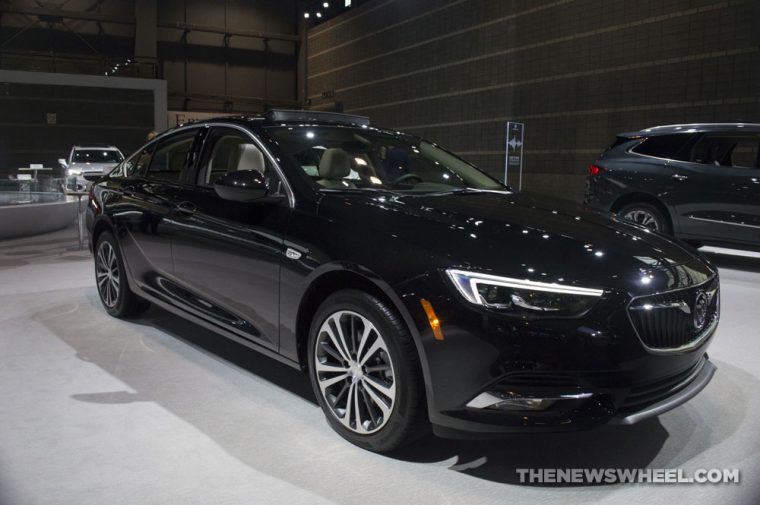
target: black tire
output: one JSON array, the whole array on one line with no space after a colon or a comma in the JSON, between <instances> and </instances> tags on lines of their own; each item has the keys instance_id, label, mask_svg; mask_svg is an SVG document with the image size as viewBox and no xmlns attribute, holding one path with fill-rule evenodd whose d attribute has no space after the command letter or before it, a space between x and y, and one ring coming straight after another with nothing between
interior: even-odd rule
<instances>
[{"instance_id":1,"label":"black tire","mask_svg":"<svg viewBox=\"0 0 760 505\"><path fill-rule=\"evenodd\" d=\"M401 319L386 303L367 293L356 290L342 290L330 295L319 307L312 321L309 335L308 348L309 375L316 396L331 427L348 441L362 448L376 452L387 452L412 442L429 431L429 424L427 420L423 379L419 360L413 340L406 326ZM390 358L395 389L395 396L390 413L376 432L361 434L343 425L325 398L320 387L316 366L317 344L320 338L320 330L329 318L343 311L358 314L370 322L377 331L376 335L385 343L387 350L376 351L375 360ZM367 389L372 389L361 380L346 378L345 388L353 381L358 382L356 386L357 395L369 398ZM369 404L361 404L360 408L366 413L369 408ZM319 346L324 346L325 332L322 332L322 342Z\"/></svg>"},{"instance_id":2,"label":"black tire","mask_svg":"<svg viewBox=\"0 0 760 505\"><path fill-rule=\"evenodd\" d=\"M635 222L635 223L665 234L672 235L672 231L668 220L658 208L653 205L646 203L640 202L626 205L620 209L617 213L620 218ZM631 218L635 215L646 216L653 221L643 221L640 219Z\"/></svg>"},{"instance_id":3,"label":"black tire","mask_svg":"<svg viewBox=\"0 0 760 505\"><path fill-rule=\"evenodd\" d=\"M117 241L111 232L103 232L98 238L95 248L95 267L96 287L103 306L110 315L119 318L125 318L137 316L143 312L150 306L148 302L134 294L129 288L123 258ZM105 262L110 264L113 270L115 264L117 274L112 276L118 278L118 289L113 289L113 284L109 292L108 279L103 280L104 258L108 257L108 247L113 253L113 260Z\"/></svg>"}]
</instances>

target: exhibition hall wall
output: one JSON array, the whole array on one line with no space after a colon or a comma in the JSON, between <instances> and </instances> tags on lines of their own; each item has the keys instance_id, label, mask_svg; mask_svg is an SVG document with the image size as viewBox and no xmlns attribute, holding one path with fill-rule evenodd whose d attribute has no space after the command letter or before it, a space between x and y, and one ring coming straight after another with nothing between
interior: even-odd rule
<instances>
[{"instance_id":1,"label":"exhibition hall wall","mask_svg":"<svg viewBox=\"0 0 760 505\"><path fill-rule=\"evenodd\" d=\"M18 70L157 78L167 80L169 110L257 113L271 106L296 106L296 64L298 44L298 20L295 0L101 0L69 0L65 2L38 2L34 0L16 0L3 6L0 18L0 68ZM47 22L40 22L40 14Z\"/></svg>"},{"instance_id":2,"label":"exhibition hall wall","mask_svg":"<svg viewBox=\"0 0 760 505\"><path fill-rule=\"evenodd\" d=\"M709 0L656 1L562 0L478 2L476 7L463 0L376 0L309 30L307 40L307 96L313 106L324 107L337 102L346 112L370 116L373 123L432 138L500 178L504 173L506 120L525 121L524 189L580 201L582 197L587 165L614 140L615 133L657 125L687 122L756 121L760 118L760 41L757 34L760 5L756 0L713 1Z\"/></svg>"},{"instance_id":3,"label":"exhibition hall wall","mask_svg":"<svg viewBox=\"0 0 760 505\"><path fill-rule=\"evenodd\" d=\"M58 159L67 158L73 145L116 144L126 155L141 146L151 130L165 130L167 124L166 107L166 84L163 80L0 70L0 177L4 178L17 172L18 168L35 164L54 169L49 174L59 178Z\"/></svg>"}]
</instances>

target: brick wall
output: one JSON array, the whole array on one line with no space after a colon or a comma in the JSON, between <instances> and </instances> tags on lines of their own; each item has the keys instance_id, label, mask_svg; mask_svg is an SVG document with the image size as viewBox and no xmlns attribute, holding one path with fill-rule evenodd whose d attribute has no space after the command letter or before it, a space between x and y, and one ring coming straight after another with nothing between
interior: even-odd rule
<instances>
[{"instance_id":1,"label":"brick wall","mask_svg":"<svg viewBox=\"0 0 760 505\"><path fill-rule=\"evenodd\" d=\"M435 140L494 174L503 174L504 161L505 123L510 118L526 122L523 189L578 200L582 199L586 166L613 140L615 133L670 123L748 120L760 120L760 0L650 0L376 0L311 29L308 34L307 94L314 106L333 100L342 102L346 112L370 116L374 124L402 129ZM334 93L334 98L322 98L323 92Z\"/></svg>"}]
</instances>

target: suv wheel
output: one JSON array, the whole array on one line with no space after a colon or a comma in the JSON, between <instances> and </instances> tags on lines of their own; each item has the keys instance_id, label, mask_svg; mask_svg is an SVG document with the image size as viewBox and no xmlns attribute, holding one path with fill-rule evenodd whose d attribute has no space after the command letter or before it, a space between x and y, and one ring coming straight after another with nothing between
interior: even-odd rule
<instances>
[{"instance_id":1,"label":"suv wheel","mask_svg":"<svg viewBox=\"0 0 760 505\"><path fill-rule=\"evenodd\" d=\"M670 234L669 226L667 221L660 211L652 205L645 203L633 203L625 206L618 211L618 215L627 220L656 231L663 233Z\"/></svg>"},{"instance_id":2,"label":"suv wheel","mask_svg":"<svg viewBox=\"0 0 760 505\"><path fill-rule=\"evenodd\" d=\"M423 382L418 357L411 337L403 322L385 303L366 293L354 290L342 290L328 297L317 310L310 329L308 353L310 378L320 405L331 427L347 440L365 449L380 452L392 450L413 440L422 433L425 420Z\"/></svg>"},{"instance_id":3,"label":"suv wheel","mask_svg":"<svg viewBox=\"0 0 760 505\"><path fill-rule=\"evenodd\" d=\"M114 317L122 318L137 315L147 309L149 303L140 298L130 290L126 276L123 260L115 238L110 232L103 232L99 237L95 249L95 273L98 292L102 303L106 311Z\"/></svg>"}]
</instances>

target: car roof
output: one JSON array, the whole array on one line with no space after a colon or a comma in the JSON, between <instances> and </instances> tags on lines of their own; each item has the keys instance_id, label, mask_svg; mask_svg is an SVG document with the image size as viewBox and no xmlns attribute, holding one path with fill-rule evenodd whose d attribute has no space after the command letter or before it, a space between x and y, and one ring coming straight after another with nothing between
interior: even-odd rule
<instances>
[{"instance_id":1,"label":"car roof","mask_svg":"<svg viewBox=\"0 0 760 505\"><path fill-rule=\"evenodd\" d=\"M114 150L118 150L118 148L112 145L98 144L87 144L83 145L76 145L72 147L75 149L97 149Z\"/></svg>"},{"instance_id":2,"label":"car roof","mask_svg":"<svg viewBox=\"0 0 760 505\"><path fill-rule=\"evenodd\" d=\"M760 133L760 123L746 122L736 122L734 123L699 123L677 124L658 126L648 128L633 132L626 132L618 134L618 137L631 138L646 137L660 135L683 133L708 132L733 133L744 133L748 132L755 133Z\"/></svg>"}]
</instances>

